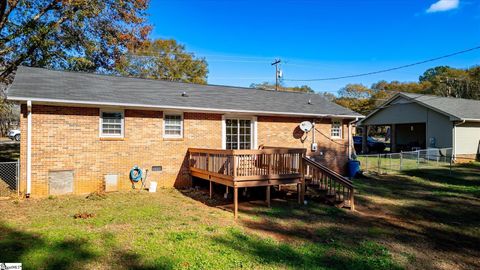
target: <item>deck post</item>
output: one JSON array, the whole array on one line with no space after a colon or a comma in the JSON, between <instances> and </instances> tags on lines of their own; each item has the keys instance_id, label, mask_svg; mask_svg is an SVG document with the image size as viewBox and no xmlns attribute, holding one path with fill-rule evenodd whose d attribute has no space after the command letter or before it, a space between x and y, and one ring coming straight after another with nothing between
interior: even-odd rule
<instances>
[{"instance_id":1,"label":"deck post","mask_svg":"<svg viewBox=\"0 0 480 270\"><path fill-rule=\"evenodd\" d=\"M352 188L350 191L350 209L351 211L355 211L354 193L354 191Z\"/></svg>"},{"instance_id":2,"label":"deck post","mask_svg":"<svg viewBox=\"0 0 480 270\"><path fill-rule=\"evenodd\" d=\"M305 179L304 175L301 179L301 185L300 183L301 191L301 197L300 204L303 204L305 200L306 185L305 184Z\"/></svg>"},{"instance_id":3,"label":"deck post","mask_svg":"<svg viewBox=\"0 0 480 270\"><path fill-rule=\"evenodd\" d=\"M209 184L209 196L211 200L212 198L212 182L210 179Z\"/></svg>"},{"instance_id":4,"label":"deck post","mask_svg":"<svg viewBox=\"0 0 480 270\"><path fill-rule=\"evenodd\" d=\"M270 186L268 186L270 185L266 186L266 202L268 207L272 206L271 205L270 190Z\"/></svg>"},{"instance_id":5,"label":"deck post","mask_svg":"<svg viewBox=\"0 0 480 270\"><path fill-rule=\"evenodd\" d=\"M236 220L238 217L238 187L234 186L234 219Z\"/></svg>"},{"instance_id":6,"label":"deck post","mask_svg":"<svg viewBox=\"0 0 480 270\"><path fill-rule=\"evenodd\" d=\"M306 165L303 160L303 154L300 158L300 166L299 170L301 175L299 184L297 184L298 196L298 202L299 204L303 204L304 200L305 192L306 185L305 187L305 177L307 170Z\"/></svg>"},{"instance_id":7,"label":"deck post","mask_svg":"<svg viewBox=\"0 0 480 270\"><path fill-rule=\"evenodd\" d=\"M297 189L298 199L298 203L301 204L301 190L300 185L302 184L298 183L297 184Z\"/></svg>"},{"instance_id":8,"label":"deck post","mask_svg":"<svg viewBox=\"0 0 480 270\"><path fill-rule=\"evenodd\" d=\"M237 165L238 167L236 156L234 155L232 155L233 159L233 173L234 180L235 182L235 178L237 177Z\"/></svg>"}]
</instances>

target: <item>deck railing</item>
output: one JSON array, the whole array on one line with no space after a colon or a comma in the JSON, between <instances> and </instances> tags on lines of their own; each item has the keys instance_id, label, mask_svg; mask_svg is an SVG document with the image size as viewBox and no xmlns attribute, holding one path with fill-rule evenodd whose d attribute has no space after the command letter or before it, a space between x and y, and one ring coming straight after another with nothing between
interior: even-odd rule
<instances>
[{"instance_id":1,"label":"deck railing","mask_svg":"<svg viewBox=\"0 0 480 270\"><path fill-rule=\"evenodd\" d=\"M197 172L210 174L220 178L236 181L261 180L289 178L301 177L301 160L305 155L307 149L299 148L273 148L265 147L264 149L256 150L228 150L189 148L190 162L190 169Z\"/></svg>"},{"instance_id":2,"label":"deck railing","mask_svg":"<svg viewBox=\"0 0 480 270\"><path fill-rule=\"evenodd\" d=\"M355 207L354 200L354 190L352 182L338 173L319 163L309 158L305 157L303 159L304 168L303 168L305 176L309 178L309 182L313 185L320 190L326 191L327 197L331 197L334 202L341 202L347 206L349 206L352 211Z\"/></svg>"}]
</instances>

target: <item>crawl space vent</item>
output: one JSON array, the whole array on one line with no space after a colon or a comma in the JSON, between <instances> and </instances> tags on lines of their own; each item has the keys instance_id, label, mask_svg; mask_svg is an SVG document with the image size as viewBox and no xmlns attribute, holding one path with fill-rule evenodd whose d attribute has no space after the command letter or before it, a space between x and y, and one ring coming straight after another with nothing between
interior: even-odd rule
<instances>
[{"instance_id":1,"label":"crawl space vent","mask_svg":"<svg viewBox=\"0 0 480 270\"><path fill-rule=\"evenodd\" d=\"M49 195L59 195L73 193L73 181L74 171L72 170L68 170L64 171L50 171L48 175L49 185Z\"/></svg>"}]
</instances>

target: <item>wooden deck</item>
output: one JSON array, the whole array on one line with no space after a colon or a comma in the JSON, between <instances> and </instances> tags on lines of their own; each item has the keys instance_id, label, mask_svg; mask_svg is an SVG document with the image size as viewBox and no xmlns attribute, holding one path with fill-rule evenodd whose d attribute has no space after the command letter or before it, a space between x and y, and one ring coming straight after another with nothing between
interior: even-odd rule
<instances>
[{"instance_id":1,"label":"wooden deck","mask_svg":"<svg viewBox=\"0 0 480 270\"><path fill-rule=\"evenodd\" d=\"M354 189L351 181L321 164L306 157L306 149L300 148L288 148L267 147L257 150L229 150L189 148L189 167L191 176L210 181L210 197L212 197L212 183L218 183L233 188L234 212L235 219L238 215L238 189L252 187L266 187L266 204L270 206L270 192L271 186L290 185L296 185L298 193L298 202L303 203L307 186L317 193L323 193L326 199L333 204L340 207L347 206L354 211Z\"/></svg>"},{"instance_id":2,"label":"wooden deck","mask_svg":"<svg viewBox=\"0 0 480 270\"><path fill-rule=\"evenodd\" d=\"M301 193L303 180L302 165L302 159L306 153L306 149L300 148L285 148L265 147L264 149L256 150L230 150L189 148L190 172L192 176L204 179L210 181L210 197L212 194L212 182L222 184L233 188L234 192L234 213L236 219L238 210L238 188L255 187L265 186L267 191L266 198L267 204L270 204L270 187L276 185L289 185L296 184L299 191L299 201L302 201L303 191Z\"/></svg>"}]
</instances>

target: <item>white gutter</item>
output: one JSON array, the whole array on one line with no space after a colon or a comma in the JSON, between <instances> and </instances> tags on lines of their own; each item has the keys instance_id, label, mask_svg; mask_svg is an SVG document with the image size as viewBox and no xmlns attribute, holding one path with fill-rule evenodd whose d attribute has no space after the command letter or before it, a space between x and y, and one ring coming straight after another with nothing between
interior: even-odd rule
<instances>
[{"instance_id":1,"label":"white gutter","mask_svg":"<svg viewBox=\"0 0 480 270\"><path fill-rule=\"evenodd\" d=\"M32 154L31 150L32 146L32 101L28 99L27 104L27 113L28 111L27 118L27 174L26 193L26 197L29 198L31 193L31 164Z\"/></svg>"},{"instance_id":2,"label":"white gutter","mask_svg":"<svg viewBox=\"0 0 480 270\"><path fill-rule=\"evenodd\" d=\"M358 121L358 116L356 119L348 123L348 158L351 159L352 159L352 138L353 140L352 132L352 128L351 128L353 123L357 121Z\"/></svg>"},{"instance_id":3,"label":"white gutter","mask_svg":"<svg viewBox=\"0 0 480 270\"><path fill-rule=\"evenodd\" d=\"M456 127L465 123L467 121L465 120L460 121L462 122L455 124L454 122L453 131L453 141L452 154L452 158L454 162L456 159Z\"/></svg>"},{"instance_id":4,"label":"white gutter","mask_svg":"<svg viewBox=\"0 0 480 270\"><path fill-rule=\"evenodd\" d=\"M480 122L480 119L468 118L462 118L461 120L464 122L468 121L469 122Z\"/></svg>"},{"instance_id":5,"label":"white gutter","mask_svg":"<svg viewBox=\"0 0 480 270\"><path fill-rule=\"evenodd\" d=\"M10 96L6 99L13 101L29 101L34 102L37 104L42 103L56 105L60 104L79 105L83 105L99 107L104 106L122 107L133 108L145 108L167 110L176 110L196 112L204 112L227 113L237 113L261 115L295 116L324 117L349 118L363 118L363 116L353 115L343 115L325 114L303 113L282 112L266 111L243 110L208 108L181 106L150 105L127 103L106 102L84 101L57 99L35 98L30 98Z\"/></svg>"}]
</instances>

